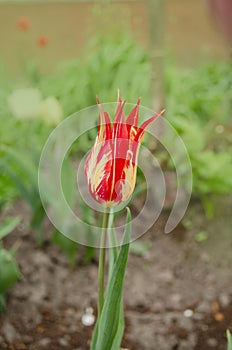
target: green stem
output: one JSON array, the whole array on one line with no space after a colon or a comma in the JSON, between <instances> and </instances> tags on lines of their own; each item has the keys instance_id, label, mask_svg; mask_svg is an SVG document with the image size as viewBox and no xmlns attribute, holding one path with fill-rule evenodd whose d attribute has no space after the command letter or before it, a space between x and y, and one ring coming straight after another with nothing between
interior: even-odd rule
<instances>
[{"instance_id":1,"label":"green stem","mask_svg":"<svg viewBox=\"0 0 232 350\"><path fill-rule=\"evenodd\" d=\"M114 215L111 211L110 214L108 222L108 235L109 245L110 247L108 251L109 251L109 257L108 276L108 280L110 280L111 274L113 270L113 267L117 258L118 254L118 247L116 238L115 233L115 229L114 231L113 224Z\"/></svg>"},{"instance_id":2,"label":"green stem","mask_svg":"<svg viewBox=\"0 0 232 350\"><path fill-rule=\"evenodd\" d=\"M98 280L98 319L100 318L103 307L104 301L104 285L105 265L105 251L106 251L105 247L107 228L108 227L109 213L105 211L103 218L102 230L101 239L100 253L99 260Z\"/></svg>"}]
</instances>

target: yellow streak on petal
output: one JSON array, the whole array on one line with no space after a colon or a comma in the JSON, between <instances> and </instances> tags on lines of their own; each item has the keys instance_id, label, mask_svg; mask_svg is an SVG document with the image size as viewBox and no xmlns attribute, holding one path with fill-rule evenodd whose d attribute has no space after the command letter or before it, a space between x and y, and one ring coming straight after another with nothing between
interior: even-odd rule
<instances>
[{"instance_id":1,"label":"yellow streak on petal","mask_svg":"<svg viewBox=\"0 0 232 350\"><path fill-rule=\"evenodd\" d=\"M105 172L105 168L106 164L111 158L111 153L110 149L107 153L103 154L102 158L101 158L99 162L98 158L99 152L100 152L102 147L102 143L100 143L96 142L94 146L92 154L90 158L88 166L87 175L88 181L91 187L92 192L95 193L97 188L103 179L106 175Z\"/></svg>"},{"instance_id":2,"label":"yellow streak on petal","mask_svg":"<svg viewBox=\"0 0 232 350\"><path fill-rule=\"evenodd\" d=\"M121 189L122 193L122 200L123 202L127 201L130 197L134 189L136 180L136 168L131 165L123 171L125 171L125 180L122 181L122 185Z\"/></svg>"},{"instance_id":3,"label":"yellow streak on petal","mask_svg":"<svg viewBox=\"0 0 232 350\"><path fill-rule=\"evenodd\" d=\"M129 166L125 167L124 170L125 175L125 179L121 181L121 188L122 200L123 202L127 201L130 197L134 189L136 181L136 176L137 166L132 164L133 154L131 150L128 150L126 158L129 162Z\"/></svg>"},{"instance_id":4,"label":"yellow streak on petal","mask_svg":"<svg viewBox=\"0 0 232 350\"><path fill-rule=\"evenodd\" d=\"M92 181L93 190L95 191L98 187L102 181L103 179L107 174L105 174L105 170L106 164L111 158L111 151L107 152L109 153L104 154L100 161L96 164L95 170L93 176L93 183Z\"/></svg>"}]
</instances>

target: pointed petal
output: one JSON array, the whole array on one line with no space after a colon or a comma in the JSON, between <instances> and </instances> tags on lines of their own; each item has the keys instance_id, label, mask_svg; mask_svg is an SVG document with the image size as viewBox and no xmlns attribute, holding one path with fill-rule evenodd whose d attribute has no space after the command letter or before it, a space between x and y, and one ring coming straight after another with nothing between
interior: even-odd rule
<instances>
[{"instance_id":1,"label":"pointed petal","mask_svg":"<svg viewBox=\"0 0 232 350\"><path fill-rule=\"evenodd\" d=\"M137 104L132 110L129 115L126 121L126 124L129 126L133 126L137 127L138 125L139 108L140 104L140 99L138 99Z\"/></svg>"},{"instance_id":2,"label":"pointed petal","mask_svg":"<svg viewBox=\"0 0 232 350\"><path fill-rule=\"evenodd\" d=\"M106 140L112 139L112 134L111 123L109 115L107 112L104 112L105 124Z\"/></svg>"},{"instance_id":3,"label":"pointed petal","mask_svg":"<svg viewBox=\"0 0 232 350\"><path fill-rule=\"evenodd\" d=\"M119 103L123 101L122 100L120 94L120 89L118 89L118 101Z\"/></svg>"},{"instance_id":4,"label":"pointed petal","mask_svg":"<svg viewBox=\"0 0 232 350\"><path fill-rule=\"evenodd\" d=\"M98 97L96 97L96 98L98 105L99 112L98 123L98 141L101 142L104 140L113 138L112 137L112 134L110 118L107 112L104 112Z\"/></svg>"},{"instance_id":5,"label":"pointed petal","mask_svg":"<svg viewBox=\"0 0 232 350\"><path fill-rule=\"evenodd\" d=\"M146 128L156 119L163 114L165 110L163 108L163 110L156 114L155 115L144 122L143 122L139 128L139 129L135 137L135 141L139 142L139 143L141 142L145 132Z\"/></svg>"},{"instance_id":6,"label":"pointed petal","mask_svg":"<svg viewBox=\"0 0 232 350\"><path fill-rule=\"evenodd\" d=\"M124 122L125 124L125 119L123 110L126 102L125 100L123 103L121 99L119 102L118 100L118 104L117 109L116 111L114 120L114 124L122 123Z\"/></svg>"}]
</instances>

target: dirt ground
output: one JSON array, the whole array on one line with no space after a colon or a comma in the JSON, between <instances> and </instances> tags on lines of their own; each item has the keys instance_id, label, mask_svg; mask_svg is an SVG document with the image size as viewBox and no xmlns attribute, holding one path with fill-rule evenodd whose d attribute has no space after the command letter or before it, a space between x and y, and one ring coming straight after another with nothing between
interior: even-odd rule
<instances>
[{"instance_id":1,"label":"dirt ground","mask_svg":"<svg viewBox=\"0 0 232 350\"><path fill-rule=\"evenodd\" d=\"M122 347L131 350L226 350L226 340L225 333L227 328L232 329L232 282L231 265L232 261L231 198L217 202L215 218L210 221L205 218L202 207L198 204L191 205L185 217L194 225L187 231L181 223L172 234L165 235L162 230L168 214L164 212L153 228L140 241L150 241L150 248L144 256L130 254L126 276L124 297L125 303L126 329ZM62 349L73 350L88 350L93 327L84 326L81 321L86 309L92 307L96 315L97 287L97 259L87 266L78 261L75 269L70 269L64 255L53 245L47 241L43 250L37 247L34 236L27 227L29 212L25 204L19 201L14 210L24 218L17 230L9 236L4 243L7 248L13 244L17 247L16 256L22 275L21 280L10 290L7 300L7 309L0 317L0 349L19 350L58 350ZM193 235L202 230L207 230L209 237L205 242L197 243Z\"/></svg>"}]
</instances>

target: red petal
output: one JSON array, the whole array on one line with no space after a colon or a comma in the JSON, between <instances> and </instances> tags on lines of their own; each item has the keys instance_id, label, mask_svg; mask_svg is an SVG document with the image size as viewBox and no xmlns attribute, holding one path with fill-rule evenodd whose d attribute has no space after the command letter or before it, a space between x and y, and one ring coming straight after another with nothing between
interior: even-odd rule
<instances>
[{"instance_id":1,"label":"red petal","mask_svg":"<svg viewBox=\"0 0 232 350\"><path fill-rule=\"evenodd\" d=\"M139 129L135 137L135 141L139 142L140 143L144 135L146 128L157 118L163 114L165 110L163 108L163 110L156 114L155 115L144 122L142 124L139 128Z\"/></svg>"},{"instance_id":2,"label":"red petal","mask_svg":"<svg viewBox=\"0 0 232 350\"><path fill-rule=\"evenodd\" d=\"M126 121L126 124L130 126L134 126L137 127L138 125L139 108L140 104L140 99L138 99L137 105L133 108L128 117Z\"/></svg>"},{"instance_id":3,"label":"red petal","mask_svg":"<svg viewBox=\"0 0 232 350\"><path fill-rule=\"evenodd\" d=\"M99 142L102 142L103 140L107 140L112 138L112 134L110 118L107 112L104 112L102 108L101 104L97 96L96 98L98 105L99 112L98 125L98 132Z\"/></svg>"}]
</instances>

